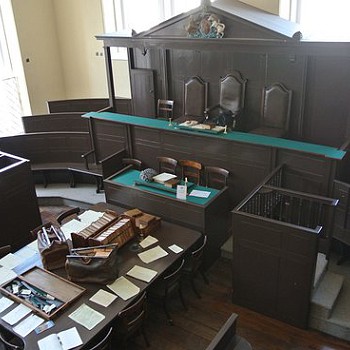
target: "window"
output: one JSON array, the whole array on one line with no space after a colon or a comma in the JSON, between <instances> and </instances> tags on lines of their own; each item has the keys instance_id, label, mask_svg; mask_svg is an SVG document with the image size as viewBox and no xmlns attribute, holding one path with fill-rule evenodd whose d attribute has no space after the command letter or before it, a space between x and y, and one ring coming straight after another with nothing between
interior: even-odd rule
<instances>
[{"instance_id":1,"label":"window","mask_svg":"<svg viewBox=\"0 0 350 350\"><path fill-rule=\"evenodd\" d=\"M335 41L350 40L350 27L348 24L348 20L350 9L350 0L280 0L280 16L294 22L300 23L304 37L312 40Z\"/></svg>"},{"instance_id":2,"label":"window","mask_svg":"<svg viewBox=\"0 0 350 350\"><path fill-rule=\"evenodd\" d=\"M199 6L201 2L200 0L116 0L103 0L102 3L103 7L104 25L105 32L121 32L134 30L139 33L148 29L176 15L190 10ZM118 48L112 52L112 57L115 59L126 59L126 50L122 48Z\"/></svg>"}]
</instances>

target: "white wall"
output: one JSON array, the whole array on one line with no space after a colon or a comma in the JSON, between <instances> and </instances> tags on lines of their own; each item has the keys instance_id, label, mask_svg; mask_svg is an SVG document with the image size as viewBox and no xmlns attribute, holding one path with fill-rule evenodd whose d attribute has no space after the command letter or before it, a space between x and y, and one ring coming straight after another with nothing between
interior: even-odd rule
<instances>
[{"instance_id":1,"label":"white wall","mask_svg":"<svg viewBox=\"0 0 350 350\"><path fill-rule=\"evenodd\" d=\"M242 2L255 7L274 14L279 15L279 0L239 0Z\"/></svg>"},{"instance_id":2,"label":"white wall","mask_svg":"<svg viewBox=\"0 0 350 350\"><path fill-rule=\"evenodd\" d=\"M52 100L95 97L108 97L106 72L102 42L96 39L95 35L104 33L103 24L101 0L12 0L14 13L29 96L33 114L47 113L46 101ZM130 90L127 61L115 61L113 65L116 79L115 84L116 96L130 97ZM29 62L25 62L28 57Z\"/></svg>"},{"instance_id":3,"label":"white wall","mask_svg":"<svg viewBox=\"0 0 350 350\"><path fill-rule=\"evenodd\" d=\"M60 99L65 98L65 92L63 74L57 37L54 9L52 0L12 0L12 4L15 18L25 76L29 94L29 98L33 114L46 112L46 101L49 99Z\"/></svg>"}]
</instances>

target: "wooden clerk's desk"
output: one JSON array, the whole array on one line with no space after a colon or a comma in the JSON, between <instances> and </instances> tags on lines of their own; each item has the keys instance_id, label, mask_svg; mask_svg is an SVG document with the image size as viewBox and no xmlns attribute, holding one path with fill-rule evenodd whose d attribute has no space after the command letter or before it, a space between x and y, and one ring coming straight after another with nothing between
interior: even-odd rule
<instances>
[{"instance_id":1,"label":"wooden clerk's desk","mask_svg":"<svg viewBox=\"0 0 350 350\"><path fill-rule=\"evenodd\" d=\"M295 190L326 196L330 195L338 163L342 161L346 153L338 148L286 139L235 131L225 133L210 133L180 129L174 121L170 126L168 121L159 119L140 117L108 112L92 112L84 115L89 121L94 148L100 160L122 149L126 149L130 157L140 159L148 167L158 169L157 156L165 156L177 159L190 159L198 161L207 166L216 166L224 168L230 171L228 183L231 205L231 209L242 200L274 169L281 164L287 164L286 170L285 187Z\"/></svg>"},{"instance_id":2,"label":"wooden clerk's desk","mask_svg":"<svg viewBox=\"0 0 350 350\"><path fill-rule=\"evenodd\" d=\"M171 222L199 231L208 236L208 242L205 257L205 266L207 267L217 259L220 254L221 245L228 239L229 201L228 187L220 190L195 185L188 190L190 193L193 189L211 192L209 198L202 198L187 196L187 200L181 200L176 198L176 193L169 192L165 190L163 184L156 188L143 185L136 185L135 181L139 180L140 171L127 168L118 172L104 180L104 185L106 201L111 204L129 208L138 208L143 211L159 216Z\"/></svg>"},{"instance_id":3,"label":"wooden clerk's desk","mask_svg":"<svg viewBox=\"0 0 350 350\"><path fill-rule=\"evenodd\" d=\"M81 284L87 290L82 296L64 310L58 316L53 318L55 326L50 329L45 331L38 335L33 331L27 336L23 340L25 344L25 349L34 350L38 349L37 341L47 336L52 333L57 333L75 326L78 330L84 345L75 349L89 348L98 334L109 327L113 322L118 313L130 304L134 298L125 301L119 297L107 308L101 306L88 300L101 288L105 290L111 292L106 286L93 284ZM157 243L170 254L149 264L145 264L137 257L138 252L134 252L129 248L136 240L131 241L119 250L119 276L125 276L128 271L136 264L142 266L158 271L157 277L153 281L157 279L169 267L176 261L185 255L188 250L200 239L201 235L199 232L167 222L162 220L160 230L151 234L160 241L144 250L154 247ZM83 303L85 303L97 311L105 315L105 319L90 331L79 324L71 320L68 316ZM36 265L42 267L39 254L36 254L34 258L30 259L24 264L16 268L15 272L20 274L32 267ZM153 282L147 283L128 277L127 278L139 287L141 294ZM16 301L14 304L0 314L0 325L11 331L11 326L5 323L1 318L17 305ZM173 253L168 247L173 244L176 244L184 249L181 253L177 254ZM62 277L66 277L64 269L57 271ZM115 209L112 205L109 209Z\"/></svg>"}]
</instances>

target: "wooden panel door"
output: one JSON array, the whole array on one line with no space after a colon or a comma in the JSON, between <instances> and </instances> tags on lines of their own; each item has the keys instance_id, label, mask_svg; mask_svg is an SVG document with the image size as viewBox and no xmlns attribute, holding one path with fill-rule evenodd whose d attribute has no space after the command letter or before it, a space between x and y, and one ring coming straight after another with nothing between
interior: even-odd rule
<instances>
[{"instance_id":1,"label":"wooden panel door","mask_svg":"<svg viewBox=\"0 0 350 350\"><path fill-rule=\"evenodd\" d=\"M154 71L149 69L130 69L131 81L132 101L133 115L154 118L156 114L155 111L155 103L154 80Z\"/></svg>"}]
</instances>

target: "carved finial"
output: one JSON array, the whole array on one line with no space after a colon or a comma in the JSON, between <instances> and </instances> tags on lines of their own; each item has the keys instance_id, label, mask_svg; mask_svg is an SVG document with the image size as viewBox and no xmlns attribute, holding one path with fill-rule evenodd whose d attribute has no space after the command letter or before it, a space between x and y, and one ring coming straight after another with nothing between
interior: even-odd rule
<instances>
[{"instance_id":1,"label":"carved finial","mask_svg":"<svg viewBox=\"0 0 350 350\"><path fill-rule=\"evenodd\" d=\"M302 32L300 31L298 31L294 33L292 37L293 39L300 40L303 38Z\"/></svg>"}]
</instances>

